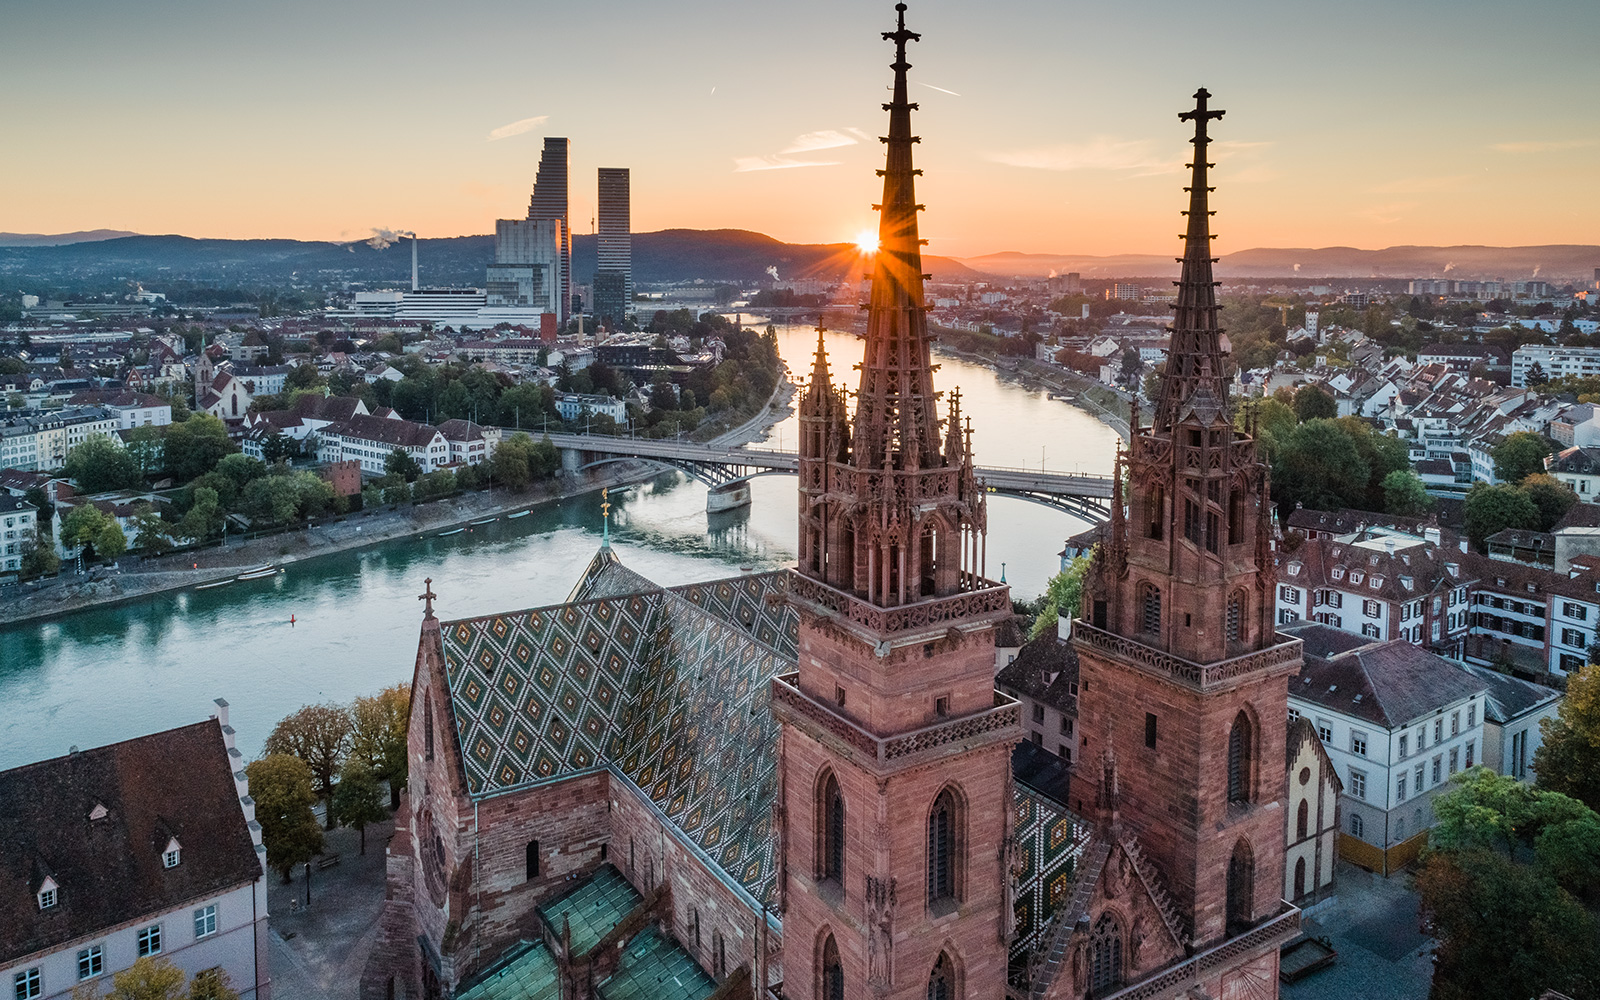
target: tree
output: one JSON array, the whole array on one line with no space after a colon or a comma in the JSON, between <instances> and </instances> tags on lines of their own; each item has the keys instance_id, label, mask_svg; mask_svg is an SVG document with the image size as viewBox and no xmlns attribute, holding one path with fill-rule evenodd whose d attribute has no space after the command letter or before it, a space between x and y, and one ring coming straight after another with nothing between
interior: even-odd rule
<instances>
[{"instance_id":1,"label":"tree","mask_svg":"<svg viewBox=\"0 0 1600 1000\"><path fill-rule=\"evenodd\" d=\"M1513 486L1478 483L1469 490L1465 503L1465 524L1469 538L1481 553L1485 548L1485 540L1491 535L1508 528L1530 530L1536 530L1540 522L1539 511L1527 494Z\"/></svg>"},{"instance_id":2,"label":"tree","mask_svg":"<svg viewBox=\"0 0 1600 1000\"><path fill-rule=\"evenodd\" d=\"M1074 617L1078 612L1081 599L1083 579L1092 563L1093 553L1075 557L1067 567L1050 580L1040 603L1040 608L1030 631L1030 639L1037 638L1058 627L1058 617Z\"/></svg>"},{"instance_id":3,"label":"tree","mask_svg":"<svg viewBox=\"0 0 1600 1000\"><path fill-rule=\"evenodd\" d=\"M273 753L248 765L246 769L250 793L256 804L256 817L262 828L263 841L267 849L267 865L279 871L283 884L289 884L292 867L308 861L323 849L323 834L311 809L317 798L312 788L312 772L304 761L290 754Z\"/></svg>"},{"instance_id":4,"label":"tree","mask_svg":"<svg viewBox=\"0 0 1600 1000\"><path fill-rule=\"evenodd\" d=\"M268 754L289 754L306 763L316 781L317 793L327 806L327 829L333 829L335 819L331 804L334 781L350 748L352 729L350 714L344 707L331 704L307 705L280 721L266 740L264 748Z\"/></svg>"},{"instance_id":5,"label":"tree","mask_svg":"<svg viewBox=\"0 0 1600 1000\"><path fill-rule=\"evenodd\" d=\"M338 783L334 791L332 806L340 823L356 828L360 834L360 854L365 855L365 825L383 820L386 815L382 802L382 791L372 770L362 758L351 756L341 769Z\"/></svg>"},{"instance_id":6,"label":"tree","mask_svg":"<svg viewBox=\"0 0 1600 1000\"><path fill-rule=\"evenodd\" d=\"M403 448L395 447L385 461L385 470L386 474L402 476L407 483L414 482L422 473L422 466Z\"/></svg>"},{"instance_id":7,"label":"tree","mask_svg":"<svg viewBox=\"0 0 1600 1000\"><path fill-rule=\"evenodd\" d=\"M1525 382L1528 387L1536 387L1544 385L1549 382L1549 377L1540 363L1536 361L1528 370L1525 374Z\"/></svg>"},{"instance_id":8,"label":"tree","mask_svg":"<svg viewBox=\"0 0 1600 1000\"><path fill-rule=\"evenodd\" d=\"M1415 878L1425 920L1439 941L1435 952L1432 1000L1476 1000L1487 997L1521 998L1537 996L1549 988L1574 996L1594 996L1600 987L1600 928L1591 914L1547 874L1519 864L1498 852L1480 849L1432 851L1424 859Z\"/></svg>"},{"instance_id":9,"label":"tree","mask_svg":"<svg viewBox=\"0 0 1600 1000\"><path fill-rule=\"evenodd\" d=\"M1424 515L1433 505L1433 499L1427 494L1425 486L1417 473L1407 470L1396 470L1388 473L1381 483L1384 499L1384 509L1389 513L1402 516L1412 517Z\"/></svg>"},{"instance_id":10,"label":"tree","mask_svg":"<svg viewBox=\"0 0 1600 1000\"><path fill-rule=\"evenodd\" d=\"M1300 386L1294 395L1293 408L1298 419L1303 422L1315 419L1335 419L1338 415L1338 406L1334 397L1319 386L1308 384Z\"/></svg>"},{"instance_id":11,"label":"tree","mask_svg":"<svg viewBox=\"0 0 1600 1000\"><path fill-rule=\"evenodd\" d=\"M1494 472L1497 479L1506 483L1520 483L1529 476L1545 471L1544 460L1550 453L1549 443L1543 436L1533 432L1519 431L1509 435L1491 450L1494 463Z\"/></svg>"},{"instance_id":12,"label":"tree","mask_svg":"<svg viewBox=\"0 0 1600 1000\"><path fill-rule=\"evenodd\" d=\"M88 495L116 490L131 489L142 484L142 478L136 458L110 437L98 435L89 438L68 453L63 470L64 474L76 482L80 493Z\"/></svg>"},{"instance_id":13,"label":"tree","mask_svg":"<svg viewBox=\"0 0 1600 1000\"><path fill-rule=\"evenodd\" d=\"M269 476L251 482L244 490L240 502L241 510L256 521L265 524L285 524L295 519L299 505L299 496L292 481L287 476Z\"/></svg>"},{"instance_id":14,"label":"tree","mask_svg":"<svg viewBox=\"0 0 1600 1000\"><path fill-rule=\"evenodd\" d=\"M28 487L23 497L24 501L37 511L37 522L48 531L48 526L53 522L55 506L51 500L47 491L41 486Z\"/></svg>"},{"instance_id":15,"label":"tree","mask_svg":"<svg viewBox=\"0 0 1600 1000\"><path fill-rule=\"evenodd\" d=\"M241 1000L238 992L233 989L229 975L225 969L218 966L201 970L195 974L191 982L187 1000Z\"/></svg>"},{"instance_id":16,"label":"tree","mask_svg":"<svg viewBox=\"0 0 1600 1000\"><path fill-rule=\"evenodd\" d=\"M164 520L151 504L146 503L140 505L132 520L135 531L134 545L146 556L161 556L171 551L173 547L173 539L170 525Z\"/></svg>"},{"instance_id":17,"label":"tree","mask_svg":"<svg viewBox=\"0 0 1600 1000\"><path fill-rule=\"evenodd\" d=\"M60 537L62 544L68 548L93 547L98 540L108 524L115 526L115 520L91 503L81 503L71 509L61 522Z\"/></svg>"},{"instance_id":18,"label":"tree","mask_svg":"<svg viewBox=\"0 0 1600 1000\"><path fill-rule=\"evenodd\" d=\"M1278 444L1272 462L1272 481L1280 511L1286 514L1300 504L1308 508L1325 510L1361 505L1366 496L1371 466L1361 456L1354 442L1335 420L1313 419L1294 428Z\"/></svg>"},{"instance_id":19,"label":"tree","mask_svg":"<svg viewBox=\"0 0 1600 1000\"><path fill-rule=\"evenodd\" d=\"M1541 786L1552 791L1558 791L1581 801L1593 809L1600 810L1600 666L1591 663L1568 676L1566 696L1553 719L1541 721L1542 743L1535 753L1533 765Z\"/></svg>"},{"instance_id":20,"label":"tree","mask_svg":"<svg viewBox=\"0 0 1600 1000\"><path fill-rule=\"evenodd\" d=\"M525 489L532 477L529 456L530 437L519 432L502 441L490 462L493 476L496 481L514 490Z\"/></svg>"},{"instance_id":21,"label":"tree","mask_svg":"<svg viewBox=\"0 0 1600 1000\"><path fill-rule=\"evenodd\" d=\"M198 542L203 542L223 531L224 515L217 490L205 487L196 487L193 491L191 506L177 525L176 532L178 536Z\"/></svg>"},{"instance_id":22,"label":"tree","mask_svg":"<svg viewBox=\"0 0 1600 1000\"><path fill-rule=\"evenodd\" d=\"M216 473L229 479L240 492L252 482L267 475L268 469L265 463L253 457L240 453L233 453L224 456L216 464L214 469Z\"/></svg>"},{"instance_id":23,"label":"tree","mask_svg":"<svg viewBox=\"0 0 1600 1000\"><path fill-rule=\"evenodd\" d=\"M376 695L356 698L351 707L352 729L351 755L364 761L378 779L386 781L390 788L390 808L398 808L400 790L406 785L408 770L408 732L410 712L410 685L398 684L379 691Z\"/></svg>"},{"instance_id":24,"label":"tree","mask_svg":"<svg viewBox=\"0 0 1600 1000\"><path fill-rule=\"evenodd\" d=\"M183 971L164 958L146 957L139 958L127 969L114 975L112 989L106 996L108 1000L182 1000L186 977Z\"/></svg>"},{"instance_id":25,"label":"tree","mask_svg":"<svg viewBox=\"0 0 1600 1000\"><path fill-rule=\"evenodd\" d=\"M42 538L39 530L35 529L23 544L20 571L22 577L30 579L54 574L59 570L60 558L47 538Z\"/></svg>"},{"instance_id":26,"label":"tree","mask_svg":"<svg viewBox=\"0 0 1600 1000\"><path fill-rule=\"evenodd\" d=\"M1539 512L1540 520L1539 530L1549 533L1578 499L1576 493L1565 483L1548 474L1541 473L1527 476L1520 484L1520 489L1527 495Z\"/></svg>"},{"instance_id":27,"label":"tree","mask_svg":"<svg viewBox=\"0 0 1600 1000\"><path fill-rule=\"evenodd\" d=\"M125 437L125 447L140 474L146 477L155 476L165 468L164 450L165 446L165 428L152 425L142 425L128 430Z\"/></svg>"},{"instance_id":28,"label":"tree","mask_svg":"<svg viewBox=\"0 0 1600 1000\"><path fill-rule=\"evenodd\" d=\"M208 414L196 413L182 423L174 423L168 427L164 451L167 471L178 480L187 482L213 470L222 458L236 450L222 421Z\"/></svg>"}]
</instances>

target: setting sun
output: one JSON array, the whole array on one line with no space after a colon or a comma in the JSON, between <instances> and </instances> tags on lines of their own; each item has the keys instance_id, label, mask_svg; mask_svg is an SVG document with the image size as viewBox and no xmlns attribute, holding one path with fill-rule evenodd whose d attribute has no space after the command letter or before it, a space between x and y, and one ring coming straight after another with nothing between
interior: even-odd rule
<instances>
[{"instance_id":1,"label":"setting sun","mask_svg":"<svg viewBox=\"0 0 1600 1000\"><path fill-rule=\"evenodd\" d=\"M876 252L879 247L878 235L870 230L862 230L856 236L854 241L860 252L869 255Z\"/></svg>"}]
</instances>

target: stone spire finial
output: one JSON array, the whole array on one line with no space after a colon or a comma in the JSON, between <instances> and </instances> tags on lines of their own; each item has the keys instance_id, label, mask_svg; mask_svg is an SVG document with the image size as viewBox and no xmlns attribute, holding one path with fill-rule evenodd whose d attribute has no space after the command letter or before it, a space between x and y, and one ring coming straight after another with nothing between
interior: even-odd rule
<instances>
[{"instance_id":1,"label":"stone spire finial","mask_svg":"<svg viewBox=\"0 0 1600 1000\"><path fill-rule=\"evenodd\" d=\"M1226 410L1227 390L1216 299L1211 240L1208 194L1213 190L1207 183L1208 122L1221 119L1225 111L1208 109L1209 94L1203 87L1195 93L1196 107L1179 115L1180 121L1192 121L1195 127L1191 185L1186 190L1190 193L1185 245L1176 303L1166 372L1162 378L1152 425L1153 433L1168 434L1181 419L1186 404L1202 384L1209 387L1213 396Z\"/></svg>"},{"instance_id":2,"label":"stone spire finial","mask_svg":"<svg viewBox=\"0 0 1600 1000\"><path fill-rule=\"evenodd\" d=\"M609 547L609 513L611 506L608 497L608 488L602 487L602 502L601 507L603 523L603 530L602 547Z\"/></svg>"},{"instance_id":3,"label":"stone spire finial","mask_svg":"<svg viewBox=\"0 0 1600 1000\"><path fill-rule=\"evenodd\" d=\"M425 606L424 621L430 621L435 619L433 602L437 595L431 591L431 578L425 578L425 592L417 597L425 602Z\"/></svg>"}]
</instances>

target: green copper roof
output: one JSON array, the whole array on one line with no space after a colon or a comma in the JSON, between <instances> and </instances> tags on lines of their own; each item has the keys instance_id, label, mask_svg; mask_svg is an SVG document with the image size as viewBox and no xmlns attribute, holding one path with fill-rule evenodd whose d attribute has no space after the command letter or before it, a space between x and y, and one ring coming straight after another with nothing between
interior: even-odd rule
<instances>
[{"instance_id":1,"label":"green copper roof","mask_svg":"<svg viewBox=\"0 0 1600 1000\"><path fill-rule=\"evenodd\" d=\"M652 925L635 937L624 954L615 973L596 988L601 1000L702 1000L715 991L717 983L696 965L685 951L660 935L656 928Z\"/></svg>"},{"instance_id":2,"label":"green copper roof","mask_svg":"<svg viewBox=\"0 0 1600 1000\"><path fill-rule=\"evenodd\" d=\"M560 935L564 919L568 928L573 956L584 956L641 902L642 898L613 866L608 864L601 867L592 878L557 900L537 907L541 916L555 933Z\"/></svg>"},{"instance_id":3,"label":"green copper roof","mask_svg":"<svg viewBox=\"0 0 1600 1000\"><path fill-rule=\"evenodd\" d=\"M458 1000L559 1000L560 993L557 967L553 957L543 944L523 941L515 945L480 977L457 994Z\"/></svg>"}]
</instances>

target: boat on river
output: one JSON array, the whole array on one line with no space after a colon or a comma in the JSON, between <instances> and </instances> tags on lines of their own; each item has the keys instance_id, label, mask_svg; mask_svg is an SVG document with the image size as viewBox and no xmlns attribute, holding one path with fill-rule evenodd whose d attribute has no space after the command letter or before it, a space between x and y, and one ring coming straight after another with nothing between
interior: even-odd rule
<instances>
[{"instance_id":1,"label":"boat on river","mask_svg":"<svg viewBox=\"0 0 1600 1000\"><path fill-rule=\"evenodd\" d=\"M198 585L194 589L197 591L213 589L229 585L235 582L235 578L228 578L221 580L215 581Z\"/></svg>"},{"instance_id":2,"label":"boat on river","mask_svg":"<svg viewBox=\"0 0 1600 1000\"><path fill-rule=\"evenodd\" d=\"M239 575L235 580L242 581L247 581L265 578L276 575L282 571L280 568L272 566L265 566L258 569L248 571Z\"/></svg>"},{"instance_id":3,"label":"boat on river","mask_svg":"<svg viewBox=\"0 0 1600 1000\"><path fill-rule=\"evenodd\" d=\"M470 522L475 526L485 525L493 522L497 520L496 516Z\"/></svg>"},{"instance_id":4,"label":"boat on river","mask_svg":"<svg viewBox=\"0 0 1600 1000\"><path fill-rule=\"evenodd\" d=\"M507 515L507 519L517 519L526 516L531 513L531 509L525 509Z\"/></svg>"},{"instance_id":5,"label":"boat on river","mask_svg":"<svg viewBox=\"0 0 1600 1000\"><path fill-rule=\"evenodd\" d=\"M465 527L458 527L453 529L441 532L440 532L438 537L445 537L455 535L462 533L466 530Z\"/></svg>"}]
</instances>

